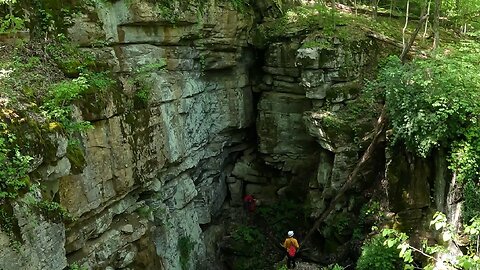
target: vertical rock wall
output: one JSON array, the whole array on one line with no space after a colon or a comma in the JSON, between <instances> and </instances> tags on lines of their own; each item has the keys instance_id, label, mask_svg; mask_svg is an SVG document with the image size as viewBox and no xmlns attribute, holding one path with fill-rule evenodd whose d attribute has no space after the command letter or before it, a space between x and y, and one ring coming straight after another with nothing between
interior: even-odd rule
<instances>
[{"instance_id":1,"label":"vertical rock wall","mask_svg":"<svg viewBox=\"0 0 480 270\"><path fill-rule=\"evenodd\" d=\"M254 60L254 53L248 46L246 38L253 23L251 14L234 10L229 1L209 2L202 5L178 3L170 7L143 1L100 1L83 14L79 14L70 30L71 39L109 64L119 79L118 88L103 98L85 100L77 104L75 113L78 118L92 122L94 129L85 132L80 139L85 156L84 166L77 168L63 155L49 165L40 164L38 170L43 177L37 180L50 187L52 195L77 219L66 227L55 222L39 221L43 229L41 234L21 225L21 233L34 243L32 249L23 251L39 258L32 258L21 265L15 260L22 260L3 238L0 267L4 269L61 269L74 262L88 269L213 269L220 265L215 259L216 245L215 238L221 236L217 229L210 230L209 224L221 209L227 195L226 177L230 174L235 156L246 147L248 131L254 122L252 93L249 83L249 69ZM148 100L141 98L140 90L133 77L142 71L142 84L148 86ZM52 244L60 248L49 252ZM37 245L44 245L41 249L33 250Z\"/></svg>"},{"instance_id":2,"label":"vertical rock wall","mask_svg":"<svg viewBox=\"0 0 480 270\"><path fill-rule=\"evenodd\" d=\"M58 199L76 219L66 226L31 213L19 202L13 210L18 220L19 234L25 244L18 250L11 246L7 237L0 233L0 269L62 269L74 262L88 269L223 269L216 257L217 243L224 233L222 227L212 224L228 198L232 206L239 206L244 193L253 194L262 201L271 202L286 194L308 196L313 216L319 216L343 184L369 139L376 118L348 114L348 108L358 97L365 78L376 64L378 47L372 40L364 36L353 38L326 38L320 33L294 35L291 39L270 43L264 51L263 63L256 62L256 51L246 42L254 23L252 14L235 10L228 1L208 1L204 4L174 4L168 7L148 1L114 1L100 1L93 7L75 18L74 25L69 29L72 40L93 53L109 65L119 79L116 90L99 99L88 99L76 104L75 116L92 122L94 128L81 135L80 146L85 154L81 167L66 158L67 140L61 136L49 138L56 147L56 161L47 163L40 158L34 174L46 189L49 197ZM406 161L409 157L403 156L388 164L388 176L391 180L390 191L393 207L403 214L414 216L430 205L428 197L432 173L429 167L418 160L416 170L409 170ZM345 212L356 203L352 199L337 208ZM440 185L437 189L440 203L445 187ZM268 1L260 1L259 5L268 13ZM372 176L376 170L365 169L364 177ZM251 133L256 128L257 145L252 141ZM252 77L261 77L259 84L252 85ZM382 171L385 156L379 155ZM142 75L140 83L135 77L140 71ZM254 65L261 65L262 73L258 72Z\"/></svg>"},{"instance_id":3,"label":"vertical rock wall","mask_svg":"<svg viewBox=\"0 0 480 270\"><path fill-rule=\"evenodd\" d=\"M377 59L377 45L367 37L350 38L324 38L319 32L295 37L288 41L270 44L267 49L263 69L265 73L262 82L256 90L260 93L257 119L258 149L265 163L291 176L288 183L275 183L280 187L290 184L290 190L300 190L300 196L308 192L314 212L313 216L320 214L324 207L324 203L334 196L336 192L342 185L358 159L358 153L363 147L359 138L373 129L374 118L366 118L358 121L364 121L362 130L356 133L354 129L355 123L348 123L343 119L347 105L353 102L359 95L364 79L375 66ZM338 119L338 124L328 126L330 118ZM279 195L283 192L280 188Z\"/></svg>"},{"instance_id":4,"label":"vertical rock wall","mask_svg":"<svg viewBox=\"0 0 480 270\"><path fill-rule=\"evenodd\" d=\"M84 137L87 165L82 174L61 179L66 188L60 190L62 201L83 220L76 225L93 229L79 234L75 228L67 236L67 251L73 255L85 253L88 264L98 266L124 267L135 263L135 259L143 248L138 242L145 237L153 239L155 254L159 257L161 266L167 269L205 269L207 260L212 259L206 255L201 225L210 223L213 217L220 209L227 195L226 176L233 156L244 147L245 131L252 123L253 102L248 77L248 69L253 59L245 38L251 24L249 17L234 10L228 5L216 6L209 4L202 8L191 6L176 15L174 19L162 17L161 6L145 2L116 1L97 5L96 10L107 46L104 53L109 53L115 62L114 70L120 74L129 74L144 67L165 61L166 68L150 71L145 80L152 86L147 104L131 104L130 81L124 80L120 97L112 97L111 105L92 116L95 128ZM72 34L80 42L88 29L79 27L80 31ZM78 185L74 195L66 191L74 182ZM105 224L99 227L99 216L105 215ZM125 227L130 225L134 228L131 232ZM147 265L153 269L160 266Z\"/></svg>"}]
</instances>

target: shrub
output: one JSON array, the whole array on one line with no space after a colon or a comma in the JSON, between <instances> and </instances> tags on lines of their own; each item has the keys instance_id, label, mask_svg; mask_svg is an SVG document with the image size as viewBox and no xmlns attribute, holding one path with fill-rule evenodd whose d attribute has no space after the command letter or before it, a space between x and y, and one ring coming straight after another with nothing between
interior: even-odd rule
<instances>
[{"instance_id":1,"label":"shrub","mask_svg":"<svg viewBox=\"0 0 480 270\"><path fill-rule=\"evenodd\" d=\"M400 269L402 262L399 256L399 253L396 245L388 246L384 244L386 240L385 236L380 235L376 235L365 243L362 247L362 252L360 257L357 262L357 270L393 270Z\"/></svg>"},{"instance_id":2,"label":"shrub","mask_svg":"<svg viewBox=\"0 0 480 270\"><path fill-rule=\"evenodd\" d=\"M73 221L73 218L69 212L62 206L58 203L57 202L41 200L42 201L39 201L35 202L34 207L45 217L55 222L69 222Z\"/></svg>"},{"instance_id":3,"label":"shrub","mask_svg":"<svg viewBox=\"0 0 480 270\"><path fill-rule=\"evenodd\" d=\"M466 223L476 216L480 216L480 189L477 184L475 184L473 180L469 180L465 183L463 193L464 191L464 201L465 199L463 206L463 221Z\"/></svg>"},{"instance_id":4,"label":"shrub","mask_svg":"<svg viewBox=\"0 0 480 270\"><path fill-rule=\"evenodd\" d=\"M412 151L423 157L427 156L432 149L441 145L449 147L452 142L463 139L468 129L476 126L476 118L471 116L480 114L480 106L476 101L480 96L480 79L477 74L480 70L478 63L479 49L477 45L468 43L458 48L449 48L449 53L439 54L431 58L417 60L403 65L397 57L390 57L379 75L378 86L386 90L386 102L393 130L393 142L403 142ZM464 50L470 50L471 54L465 54Z\"/></svg>"},{"instance_id":5,"label":"shrub","mask_svg":"<svg viewBox=\"0 0 480 270\"><path fill-rule=\"evenodd\" d=\"M344 270L344 267L341 266L337 264L332 264L330 265L326 266L328 267L323 267L322 270Z\"/></svg>"},{"instance_id":6,"label":"shrub","mask_svg":"<svg viewBox=\"0 0 480 270\"><path fill-rule=\"evenodd\" d=\"M27 174L32 157L22 154L16 141L16 135L10 134L5 123L0 123L0 202L6 199L15 199L22 192L26 192L30 182Z\"/></svg>"},{"instance_id":7,"label":"shrub","mask_svg":"<svg viewBox=\"0 0 480 270\"><path fill-rule=\"evenodd\" d=\"M293 228L300 228L305 225L306 216L305 212L305 208L300 203L289 200L281 200L275 204L262 206L258 207L257 211L260 216L269 224L269 226L275 234L281 237L285 236L285 233Z\"/></svg>"}]
</instances>

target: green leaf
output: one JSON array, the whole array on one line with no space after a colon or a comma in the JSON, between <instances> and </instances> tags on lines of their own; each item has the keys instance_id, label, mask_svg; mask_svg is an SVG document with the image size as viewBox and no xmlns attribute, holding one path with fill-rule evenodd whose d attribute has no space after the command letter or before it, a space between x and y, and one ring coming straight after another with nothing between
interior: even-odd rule
<instances>
[{"instance_id":1,"label":"green leaf","mask_svg":"<svg viewBox=\"0 0 480 270\"><path fill-rule=\"evenodd\" d=\"M387 244L387 245L389 248L394 246L395 245L397 241L394 239L388 239L386 240Z\"/></svg>"},{"instance_id":2,"label":"green leaf","mask_svg":"<svg viewBox=\"0 0 480 270\"><path fill-rule=\"evenodd\" d=\"M443 241L446 241L444 242L451 240L452 236L452 234L450 232L446 231L447 232L443 232L442 237Z\"/></svg>"}]
</instances>

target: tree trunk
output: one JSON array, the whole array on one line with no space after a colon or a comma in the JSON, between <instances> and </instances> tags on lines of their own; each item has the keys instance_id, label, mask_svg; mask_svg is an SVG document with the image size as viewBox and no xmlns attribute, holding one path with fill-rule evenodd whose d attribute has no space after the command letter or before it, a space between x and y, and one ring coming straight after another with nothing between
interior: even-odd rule
<instances>
[{"instance_id":1,"label":"tree trunk","mask_svg":"<svg viewBox=\"0 0 480 270\"><path fill-rule=\"evenodd\" d=\"M376 0L371 0L372 10L372 16L375 21L377 18L377 17L378 1Z\"/></svg>"},{"instance_id":2,"label":"tree trunk","mask_svg":"<svg viewBox=\"0 0 480 270\"><path fill-rule=\"evenodd\" d=\"M307 242L308 240L326 219L329 215L335 208L336 204L342 199L345 193L355 182L362 166L370 159L378 143L380 137L384 132L386 120L386 109L384 105L380 116L377 121L374 132L374 136L370 144L360 160L357 164L354 169L347 178L347 180L338 193L330 203L329 206L316 221L313 226L308 232L304 238L302 244Z\"/></svg>"},{"instance_id":3,"label":"tree trunk","mask_svg":"<svg viewBox=\"0 0 480 270\"><path fill-rule=\"evenodd\" d=\"M405 24L402 30L402 37L403 51L405 50L406 46L405 35L406 29L408 25L409 15L409 10L410 0L407 0L406 6L405 17Z\"/></svg>"},{"instance_id":4,"label":"tree trunk","mask_svg":"<svg viewBox=\"0 0 480 270\"><path fill-rule=\"evenodd\" d=\"M434 20L433 25L434 37L433 48L435 49L439 47L440 36L439 31L439 21L441 4L441 0L435 0L434 13Z\"/></svg>"},{"instance_id":5,"label":"tree trunk","mask_svg":"<svg viewBox=\"0 0 480 270\"><path fill-rule=\"evenodd\" d=\"M11 19L13 16L13 5L10 1L8 4L9 14Z\"/></svg>"},{"instance_id":6,"label":"tree trunk","mask_svg":"<svg viewBox=\"0 0 480 270\"><path fill-rule=\"evenodd\" d=\"M392 17L393 9L393 0L390 0L390 17L389 15L390 19Z\"/></svg>"},{"instance_id":7,"label":"tree trunk","mask_svg":"<svg viewBox=\"0 0 480 270\"><path fill-rule=\"evenodd\" d=\"M424 14L420 19L418 24L407 45L404 44L404 48L403 49L400 58L403 64L404 60L405 61L407 53L409 52L413 44L418 33L422 27L424 21L428 18L428 14Z\"/></svg>"},{"instance_id":8,"label":"tree trunk","mask_svg":"<svg viewBox=\"0 0 480 270\"><path fill-rule=\"evenodd\" d=\"M425 22L425 26L423 36L421 37L426 38L426 34L427 32L429 19L427 18ZM426 14L429 15L430 13L431 0L429 2L428 0L428 5Z\"/></svg>"},{"instance_id":9,"label":"tree trunk","mask_svg":"<svg viewBox=\"0 0 480 270\"><path fill-rule=\"evenodd\" d=\"M333 0L330 2L332 3L332 7L331 11L333 26L332 28L335 29L336 25L335 15L336 9L336 2L337 1Z\"/></svg>"},{"instance_id":10,"label":"tree trunk","mask_svg":"<svg viewBox=\"0 0 480 270\"><path fill-rule=\"evenodd\" d=\"M384 105L382 109L381 113L377 121L374 131L374 136L371 142L352 172L348 175L347 180L338 193L330 203L328 207L315 222L313 226L307 233L302 241L302 245L307 242L314 232L318 230L321 225L335 208L337 203L342 199L346 191L354 184L356 180L360 170L365 163L370 159L374 152L377 146L380 137L384 132L386 124L386 106ZM417 27L409 42L409 46L406 46L400 58L403 63L408 52L411 48L413 41L418 33L422 26L424 21L428 18L428 14L424 14L421 18Z\"/></svg>"}]
</instances>

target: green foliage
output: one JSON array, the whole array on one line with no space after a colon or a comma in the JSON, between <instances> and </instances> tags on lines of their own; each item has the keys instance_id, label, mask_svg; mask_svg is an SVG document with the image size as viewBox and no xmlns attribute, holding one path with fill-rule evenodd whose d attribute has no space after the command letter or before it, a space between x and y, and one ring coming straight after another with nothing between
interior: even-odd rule
<instances>
[{"instance_id":1,"label":"green foliage","mask_svg":"<svg viewBox=\"0 0 480 270\"><path fill-rule=\"evenodd\" d=\"M85 94L90 87L86 77L82 76L72 80L66 80L52 85L49 89L43 105L41 108L45 113L48 120L60 123L61 126L69 135L79 131L84 131L93 127L91 125L88 121L77 121L71 118L71 103Z\"/></svg>"},{"instance_id":2,"label":"green foliage","mask_svg":"<svg viewBox=\"0 0 480 270\"><path fill-rule=\"evenodd\" d=\"M134 72L136 75L137 76L142 78L150 73L154 72L158 72L164 70L166 66L166 59L162 58L160 59L158 59L158 61L143 65L136 69Z\"/></svg>"},{"instance_id":3,"label":"green foliage","mask_svg":"<svg viewBox=\"0 0 480 270\"><path fill-rule=\"evenodd\" d=\"M29 176L31 158L30 153L41 154L48 163L55 154L56 146L52 145L50 141L44 139L49 133L62 132L70 138L67 148L67 155L72 165L72 171L78 173L83 169L85 162L83 151L75 139L77 131L83 131L93 126L88 122L75 120L71 114L71 105L87 95L94 95L98 98L115 84L109 73L101 70L98 64L89 64L96 62L88 57L86 59L75 51L79 48L68 45L60 45L58 41L54 43L48 42L40 44L36 43L27 43L14 48L7 45L3 47L5 54L0 55L0 68L11 71L0 80L0 97L4 102L0 111L0 201L2 205L8 206L15 200L27 193L32 187ZM44 216L57 222L71 221L71 217L62 206L56 202L42 201L38 202L32 201L31 207L36 210ZM66 79L56 65L59 60L69 59L69 53L73 54L73 59L81 59L75 69L81 72L71 78ZM16 224L9 221L4 224Z\"/></svg>"},{"instance_id":4,"label":"green foliage","mask_svg":"<svg viewBox=\"0 0 480 270\"><path fill-rule=\"evenodd\" d=\"M133 85L135 86L136 90L135 94L135 98L143 104L147 103L149 99L152 87L151 77L153 73L159 72L164 70L166 66L166 59L161 59L156 62L151 63L143 65L138 68L134 71L130 80Z\"/></svg>"},{"instance_id":5,"label":"green foliage","mask_svg":"<svg viewBox=\"0 0 480 270\"><path fill-rule=\"evenodd\" d=\"M71 116L71 104L82 98L92 95L97 99L104 98L106 92L116 84L109 72L103 71L101 61L96 61L94 55L80 51L78 47L70 44L63 36L56 41L41 45L35 44L27 44L10 52L11 56L2 62L2 68L13 71L8 76L0 81L0 87L6 90L6 94L0 92L0 96L8 97L12 102L21 102L25 104L31 104L30 110L43 114L50 123L50 131L65 130L69 135L92 127L88 122L74 120ZM57 67L61 68L70 79L63 78Z\"/></svg>"},{"instance_id":6,"label":"green foliage","mask_svg":"<svg viewBox=\"0 0 480 270\"><path fill-rule=\"evenodd\" d=\"M161 17L172 24L176 23L177 19L182 13L193 10L197 12L198 16L200 16L205 12L205 7L209 0L193 0L189 1L173 0L146 0L155 5ZM133 0L126 1L131 3L129 4L133 4ZM241 1L239 0L231 0L234 1Z\"/></svg>"},{"instance_id":7,"label":"green foliage","mask_svg":"<svg viewBox=\"0 0 480 270\"><path fill-rule=\"evenodd\" d=\"M480 269L480 257L476 256L466 255L462 255L464 256L460 256L456 259L458 259L457 265L460 269L469 270L475 270Z\"/></svg>"},{"instance_id":8,"label":"green foliage","mask_svg":"<svg viewBox=\"0 0 480 270\"><path fill-rule=\"evenodd\" d=\"M75 101L88 95L94 95L98 98L103 98L105 93L113 87L116 83L109 71L101 71L105 67L97 60L93 54L82 51L76 46L72 44L63 36L59 36L58 40L46 46L46 50L65 75L72 78L63 80L49 85L48 89L42 99L43 104L40 108L44 111L45 116L51 121L57 122L67 133L72 134L79 131L83 131L92 127L89 122L83 121L77 121L71 118L71 104Z\"/></svg>"},{"instance_id":9,"label":"green foliage","mask_svg":"<svg viewBox=\"0 0 480 270\"><path fill-rule=\"evenodd\" d=\"M379 32L389 35L402 33L397 29L401 29L401 24L396 21L392 20L385 21L385 20L374 21L368 18L361 16L355 16L347 12L337 12L324 2L319 1L311 5L296 5L287 9L280 0L275 2L281 3L277 7L281 12L281 17L274 21L262 24L258 29L264 36L265 40L270 41L275 41L290 36L296 36L301 32L319 32L322 37L336 37L345 40L358 40L364 37L364 32L358 29L365 28L374 29ZM306 47L312 46L316 44L307 44Z\"/></svg>"},{"instance_id":10,"label":"green foliage","mask_svg":"<svg viewBox=\"0 0 480 270\"><path fill-rule=\"evenodd\" d=\"M248 0L230 0L231 3L235 10L236 10L243 13L244 12L245 12L248 6L249 5ZM281 0L278 0L276 1L281 3Z\"/></svg>"},{"instance_id":11,"label":"green foliage","mask_svg":"<svg viewBox=\"0 0 480 270\"><path fill-rule=\"evenodd\" d=\"M150 96L150 92L147 88L143 88L139 90L135 93L136 98L143 102L144 103L148 102Z\"/></svg>"},{"instance_id":12,"label":"green foliage","mask_svg":"<svg viewBox=\"0 0 480 270\"><path fill-rule=\"evenodd\" d=\"M365 233L372 228L370 226L375 226L381 223L385 216L385 215L379 202L377 201L370 201L361 207L359 216L358 217L357 227L354 229L352 237L354 239L362 239Z\"/></svg>"},{"instance_id":13,"label":"green foliage","mask_svg":"<svg viewBox=\"0 0 480 270\"><path fill-rule=\"evenodd\" d=\"M322 40L308 40L303 42L301 47L304 48L317 48L321 50L333 50L334 48L334 47L333 43L329 40L325 39L320 39Z\"/></svg>"},{"instance_id":14,"label":"green foliage","mask_svg":"<svg viewBox=\"0 0 480 270\"><path fill-rule=\"evenodd\" d=\"M69 160L71 164L71 169L73 174L81 173L86 164L84 152L78 140L73 140L73 139L68 141L67 147L67 151L66 156Z\"/></svg>"},{"instance_id":15,"label":"green foliage","mask_svg":"<svg viewBox=\"0 0 480 270\"><path fill-rule=\"evenodd\" d=\"M35 38L39 38L52 37L60 33L66 33L69 26L71 26L73 22L73 15L83 6L78 4L78 2L71 0L31 0L29 1L19 1L22 12L29 15L29 26L31 35Z\"/></svg>"},{"instance_id":16,"label":"green foliage","mask_svg":"<svg viewBox=\"0 0 480 270\"><path fill-rule=\"evenodd\" d=\"M480 216L480 186L472 180L470 179L465 182L463 190L464 200L463 207L462 205L463 210L462 215L463 213L463 221L466 222L470 221L473 217Z\"/></svg>"},{"instance_id":17,"label":"green foliage","mask_svg":"<svg viewBox=\"0 0 480 270\"><path fill-rule=\"evenodd\" d=\"M480 79L477 75L480 70L477 58L480 54L480 46L470 43L465 43L461 47L451 48L428 59L419 59L403 65L397 57L390 57L379 75L378 86L386 90L386 99L389 116L393 127L393 143L401 141L411 150L423 157L427 156L434 147L443 146L449 146L452 141L463 139L466 130L476 126L476 119L470 116L480 113L480 105L475 101L480 95ZM470 54L464 54L467 50Z\"/></svg>"},{"instance_id":18,"label":"green foliage","mask_svg":"<svg viewBox=\"0 0 480 270\"><path fill-rule=\"evenodd\" d=\"M325 267L322 267L322 270L344 270L345 268L337 264L332 264Z\"/></svg>"},{"instance_id":19,"label":"green foliage","mask_svg":"<svg viewBox=\"0 0 480 270\"><path fill-rule=\"evenodd\" d=\"M30 36L34 38L44 38L51 37L59 33L66 33L68 27L72 25L72 17L77 11L83 7L83 3L81 4L73 0L22 0L18 1L8 0L2 0L0 3L0 16L5 18L0 19L0 32L16 32L20 30L25 30L25 26L29 26Z\"/></svg>"},{"instance_id":20,"label":"green foliage","mask_svg":"<svg viewBox=\"0 0 480 270\"><path fill-rule=\"evenodd\" d=\"M399 238L396 237L388 231L388 233L384 233L376 235L366 242L362 247L362 251L361 255L358 260L356 269L361 270L391 270L402 269L403 265L402 261L399 256L399 252L397 246L403 241L405 237Z\"/></svg>"},{"instance_id":21,"label":"green foliage","mask_svg":"<svg viewBox=\"0 0 480 270\"><path fill-rule=\"evenodd\" d=\"M180 263L183 270L185 270L190 269L189 264L190 255L193 250L195 246L195 243L187 236L183 236L179 238L178 242L178 246L180 257Z\"/></svg>"},{"instance_id":22,"label":"green foliage","mask_svg":"<svg viewBox=\"0 0 480 270\"><path fill-rule=\"evenodd\" d=\"M480 232L480 219L476 217L471 220L469 224L465 225L463 233L456 230L454 226L449 223L444 213L436 212L430 224L433 228L441 233L442 239L446 247L439 245L429 246L427 241L423 241L421 249L416 248L408 244L408 237L405 233L401 233L392 229L384 229L381 236L385 237L384 245L390 248L395 247L399 250L398 256L403 259L404 264L404 269L413 269L412 263L413 261L413 252L426 258L423 269L434 269L435 259L434 254L439 253L444 253L448 252L446 243L452 240L459 239L459 234L470 238L470 244L466 247L466 251L463 255L447 259L443 263L452 267L452 269L478 269L480 266L480 260L477 254L477 243Z\"/></svg>"},{"instance_id":23,"label":"green foliage","mask_svg":"<svg viewBox=\"0 0 480 270\"><path fill-rule=\"evenodd\" d=\"M464 130L463 138L452 143L451 155L449 159L449 168L456 173L457 178L460 183L466 180L470 180L477 179L480 175L479 169L480 155L480 127L475 119L475 122Z\"/></svg>"},{"instance_id":24,"label":"green foliage","mask_svg":"<svg viewBox=\"0 0 480 270\"><path fill-rule=\"evenodd\" d=\"M334 219L334 230L340 234L344 234L346 232L345 231L349 230L350 226L351 224L352 226L352 220L347 213L343 212L337 214Z\"/></svg>"},{"instance_id":25,"label":"green foliage","mask_svg":"<svg viewBox=\"0 0 480 270\"><path fill-rule=\"evenodd\" d=\"M76 263L72 263L69 267L68 265L68 270L88 270L88 268L86 267L80 266Z\"/></svg>"},{"instance_id":26,"label":"green foliage","mask_svg":"<svg viewBox=\"0 0 480 270\"><path fill-rule=\"evenodd\" d=\"M47 97L48 101L46 104L53 103L52 105L63 106L70 103L74 100L78 98L83 94L84 94L89 87L87 80L83 75L78 78L71 80L62 81L58 83L51 86L49 90L49 96Z\"/></svg>"},{"instance_id":27,"label":"green foliage","mask_svg":"<svg viewBox=\"0 0 480 270\"><path fill-rule=\"evenodd\" d=\"M12 235L14 230L14 225L15 227L16 220L12 215L11 213L7 212L4 208L0 208L0 226L1 230L9 235Z\"/></svg>"},{"instance_id":28,"label":"green foliage","mask_svg":"<svg viewBox=\"0 0 480 270\"><path fill-rule=\"evenodd\" d=\"M382 216L384 215L382 211L381 210L381 206L379 202L377 201L371 201L364 205L363 205L360 211L360 220L364 220L370 217L377 217Z\"/></svg>"},{"instance_id":29,"label":"green foliage","mask_svg":"<svg viewBox=\"0 0 480 270\"><path fill-rule=\"evenodd\" d=\"M8 6L9 13L5 14L0 13L0 17L5 16L2 18L0 18L0 34L5 33L15 33L20 31L25 30L25 20L19 16L15 15L13 11L14 7L17 3L17 1L15 0L0 0L0 11L2 7L2 5L4 5Z\"/></svg>"},{"instance_id":30,"label":"green foliage","mask_svg":"<svg viewBox=\"0 0 480 270\"><path fill-rule=\"evenodd\" d=\"M265 248L265 244L267 240L262 232L259 228L250 226L240 225L235 230L232 236L234 240L233 248L237 254L242 256L234 261L234 269L244 270L251 269L268 269L268 262L262 255Z\"/></svg>"},{"instance_id":31,"label":"green foliage","mask_svg":"<svg viewBox=\"0 0 480 270\"><path fill-rule=\"evenodd\" d=\"M480 235L480 219L477 215L477 217L475 217L470 220L470 224L465 226L464 231L467 234L474 236Z\"/></svg>"},{"instance_id":32,"label":"green foliage","mask_svg":"<svg viewBox=\"0 0 480 270\"><path fill-rule=\"evenodd\" d=\"M2 202L6 199L15 199L22 193L27 191L29 184L28 170L32 157L22 154L16 140L16 136L10 133L5 123L0 123L0 202Z\"/></svg>"},{"instance_id":33,"label":"green foliage","mask_svg":"<svg viewBox=\"0 0 480 270\"><path fill-rule=\"evenodd\" d=\"M322 232L325 238L332 238L350 235L352 232L352 227L354 224L351 215L350 215L346 212L340 212L327 219L326 224L328 226L325 226Z\"/></svg>"},{"instance_id":34,"label":"green foliage","mask_svg":"<svg viewBox=\"0 0 480 270\"><path fill-rule=\"evenodd\" d=\"M73 221L73 218L69 212L62 206L58 203L57 202L41 200L42 201L36 201L34 205L35 208L45 217L53 221L58 222L69 222Z\"/></svg>"},{"instance_id":35,"label":"green foliage","mask_svg":"<svg viewBox=\"0 0 480 270\"><path fill-rule=\"evenodd\" d=\"M0 21L0 34L3 33L15 33L21 31L25 29L25 22L23 19L12 14L8 14L1 20Z\"/></svg>"},{"instance_id":36,"label":"green foliage","mask_svg":"<svg viewBox=\"0 0 480 270\"><path fill-rule=\"evenodd\" d=\"M257 208L258 214L269 224L269 228L278 236L283 237L287 231L293 228L301 228L302 225L305 224L306 216L304 207L298 202L290 200L280 200L278 203L270 205L263 205Z\"/></svg>"},{"instance_id":37,"label":"green foliage","mask_svg":"<svg viewBox=\"0 0 480 270\"><path fill-rule=\"evenodd\" d=\"M55 61L57 65L63 72L66 76L74 78L80 75L80 73L86 73L87 70L96 71L100 68L97 63L96 58L93 54L85 51L80 50L77 46L72 43L63 35L58 35L56 41L46 46L46 50L51 56Z\"/></svg>"},{"instance_id":38,"label":"green foliage","mask_svg":"<svg viewBox=\"0 0 480 270\"><path fill-rule=\"evenodd\" d=\"M391 59L380 74L381 85L387 92L387 104L392 125L394 142L403 142L412 151L424 157L428 155L432 148L439 147L450 148L449 168L455 173L459 182L464 184L463 194L465 201L463 205L463 215L465 223L480 214L480 190L478 186L480 146L478 115L480 114L480 106L476 100L480 97L479 61L480 49L477 44L465 43L460 46L451 48L428 59L419 60L403 65L396 59ZM443 235L444 241L449 240L453 235L446 231Z\"/></svg>"},{"instance_id":39,"label":"green foliage","mask_svg":"<svg viewBox=\"0 0 480 270\"><path fill-rule=\"evenodd\" d=\"M328 129L329 128L335 130L341 129L341 128L347 124L346 121L345 121L339 117L334 113L329 111L327 111L323 113L321 118L322 120L322 126Z\"/></svg>"},{"instance_id":40,"label":"green foliage","mask_svg":"<svg viewBox=\"0 0 480 270\"><path fill-rule=\"evenodd\" d=\"M107 71L104 71L100 72L88 72L84 74L81 74L87 79L89 87L87 90L87 93L92 94L98 93L103 94L107 92L107 90L111 90L113 86L115 86L116 82L112 77L111 73Z\"/></svg>"},{"instance_id":41,"label":"green foliage","mask_svg":"<svg viewBox=\"0 0 480 270\"><path fill-rule=\"evenodd\" d=\"M382 97L378 93L378 89L367 87L359 91L360 85L353 87L345 87L345 89L338 90L334 95L341 95L352 98L357 97L353 100L346 101L346 105L340 110L333 112L330 107L336 105L330 101L337 96L327 96L327 101L324 106L325 110L318 115L321 120L321 124L328 136L332 138L337 138L340 130L341 136L348 136L346 140L355 141L361 148L366 138L369 138L369 134L374 127L374 122L380 113Z\"/></svg>"},{"instance_id":42,"label":"green foliage","mask_svg":"<svg viewBox=\"0 0 480 270\"><path fill-rule=\"evenodd\" d=\"M453 260L447 261L446 263L451 265L454 269L470 269L472 270L480 268L480 259L478 256L478 244L480 232L480 217L473 217L470 221L465 223L463 233L455 230L455 227L449 223L444 213L438 212L434 214L433 219L430 224L437 230L441 232L443 241L448 241L466 236L469 238L469 244L466 248L464 255L458 256ZM442 247L430 247L426 250L431 254L438 252L444 252L447 250ZM428 269L433 269L432 267Z\"/></svg>"},{"instance_id":43,"label":"green foliage","mask_svg":"<svg viewBox=\"0 0 480 270\"><path fill-rule=\"evenodd\" d=\"M149 206L145 205L145 206L138 208L136 211L140 217L146 218L149 219L152 215L152 210Z\"/></svg>"},{"instance_id":44,"label":"green foliage","mask_svg":"<svg viewBox=\"0 0 480 270\"><path fill-rule=\"evenodd\" d=\"M264 239L264 237L262 233L258 228L247 226L242 225L238 227L237 228L233 234L233 238L238 242L245 242L245 244L250 245L255 245L257 241L261 240L259 239Z\"/></svg>"}]
</instances>

